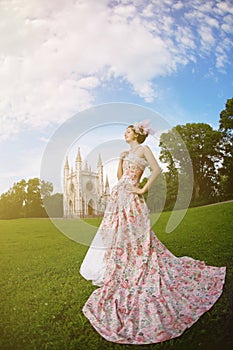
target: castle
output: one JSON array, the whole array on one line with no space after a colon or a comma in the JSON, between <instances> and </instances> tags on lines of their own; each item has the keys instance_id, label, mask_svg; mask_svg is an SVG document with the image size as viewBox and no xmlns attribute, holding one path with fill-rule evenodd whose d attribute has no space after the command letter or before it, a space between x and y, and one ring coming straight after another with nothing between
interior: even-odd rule
<instances>
[{"instance_id":1,"label":"castle","mask_svg":"<svg viewBox=\"0 0 233 350\"><path fill-rule=\"evenodd\" d=\"M65 218L78 218L98 216L104 215L103 214L110 195L108 177L106 176L105 186L103 179L103 167L100 153L97 165L98 171L96 172L91 171L91 168L86 161L84 169L82 167L82 160L80 152L80 148L79 147L75 162L75 171L72 166L70 170L67 156L64 167L63 190L63 212Z\"/></svg>"}]
</instances>

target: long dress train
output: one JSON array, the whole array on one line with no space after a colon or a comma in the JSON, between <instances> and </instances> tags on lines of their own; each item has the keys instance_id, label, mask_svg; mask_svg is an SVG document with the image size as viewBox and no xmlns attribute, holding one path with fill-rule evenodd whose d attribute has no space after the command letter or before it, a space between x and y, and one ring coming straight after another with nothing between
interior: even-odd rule
<instances>
[{"instance_id":1,"label":"long dress train","mask_svg":"<svg viewBox=\"0 0 233 350\"><path fill-rule=\"evenodd\" d=\"M111 192L110 200L107 206L103 220L81 265L80 272L83 277L99 287L90 296L83 307L83 312L93 326L106 340L119 343L132 344L145 344L156 343L171 339L180 335L188 328L199 319L202 314L209 310L221 295L225 279L226 267L219 267L207 266L204 262L187 257L176 257L161 243L151 229L150 224L149 210L143 197L127 191L126 184L138 185L144 169L148 165L146 161L130 152L123 162L123 175Z\"/></svg>"}]
</instances>

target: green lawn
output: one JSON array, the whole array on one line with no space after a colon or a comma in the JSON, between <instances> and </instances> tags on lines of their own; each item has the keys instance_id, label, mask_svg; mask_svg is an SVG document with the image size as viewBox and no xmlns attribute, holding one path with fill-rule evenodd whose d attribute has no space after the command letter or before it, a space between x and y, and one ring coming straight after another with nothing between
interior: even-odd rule
<instances>
[{"instance_id":1,"label":"green lawn","mask_svg":"<svg viewBox=\"0 0 233 350\"><path fill-rule=\"evenodd\" d=\"M163 233L169 216L168 212L163 213L153 228L160 240L177 256L187 255L200 260L204 260L208 265L227 266L227 276L223 294L214 307L180 337L163 343L142 346L128 345L122 345L106 341L98 334L83 315L81 311L83 305L95 287L79 275L79 268L88 248L71 240L64 235L47 219L24 219L0 221L1 269L1 302L0 349L11 350L45 350L64 350L153 349L198 350L196 349L211 350L216 349L227 350L233 348L233 266L233 222L232 217L233 203L225 203L220 205L195 208L189 209L183 221L173 233L169 234ZM100 220L92 221L95 225L99 224Z\"/></svg>"}]
</instances>

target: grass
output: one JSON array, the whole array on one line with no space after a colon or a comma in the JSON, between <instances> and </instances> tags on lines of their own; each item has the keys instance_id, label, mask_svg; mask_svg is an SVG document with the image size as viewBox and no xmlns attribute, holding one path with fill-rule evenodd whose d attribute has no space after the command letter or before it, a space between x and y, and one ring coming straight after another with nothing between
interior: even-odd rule
<instances>
[{"instance_id":1,"label":"grass","mask_svg":"<svg viewBox=\"0 0 233 350\"><path fill-rule=\"evenodd\" d=\"M1 271L1 301L0 350L7 350L98 350L159 349L168 350L173 349L177 350L218 349L227 350L233 348L233 318L232 314L233 294L232 268L233 264L232 252L233 248L233 230L232 217L233 203L225 203L214 206L194 208L189 209L183 221L173 233L169 234L164 233L170 213L166 212L162 214L153 228L159 238L175 255L180 256L186 255L204 261L209 265L222 266L227 266L227 276L223 294L214 307L180 337L160 344L144 345L122 345L106 341L92 327L81 311L83 305L95 287L81 277L79 273L79 268L88 248L71 240L64 235L47 219L24 219L0 221ZM91 224L98 226L101 221L92 219Z\"/></svg>"}]
</instances>

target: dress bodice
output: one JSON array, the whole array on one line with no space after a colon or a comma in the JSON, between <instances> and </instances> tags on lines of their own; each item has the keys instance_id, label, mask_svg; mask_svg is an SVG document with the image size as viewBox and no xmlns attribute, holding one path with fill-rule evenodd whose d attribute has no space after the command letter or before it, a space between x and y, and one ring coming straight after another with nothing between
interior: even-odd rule
<instances>
[{"instance_id":1,"label":"dress bodice","mask_svg":"<svg viewBox=\"0 0 233 350\"><path fill-rule=\"evenodd\" d=\"M129 152L127 156L124 158L123 167L123 178L127 177L129 179L133 182L136 183L138 183L143 172L146 166L148 166L148 164L147 160L143 158L136 155L137 154L131 153Z\"/></svg>"}]
</instances>

